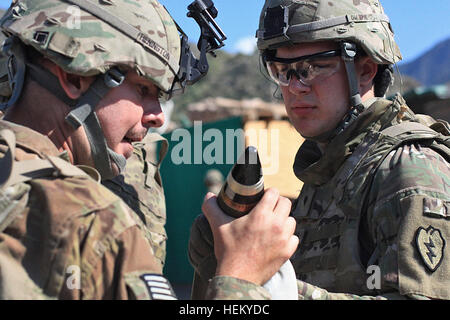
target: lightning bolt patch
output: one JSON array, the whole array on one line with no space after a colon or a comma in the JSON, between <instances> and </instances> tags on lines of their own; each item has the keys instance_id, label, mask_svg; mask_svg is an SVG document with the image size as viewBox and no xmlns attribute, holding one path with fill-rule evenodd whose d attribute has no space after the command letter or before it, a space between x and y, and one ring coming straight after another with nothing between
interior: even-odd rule
<instances>
[{"instance_id":1,"label":"lightning bolt patch","mask_svg":"<svg viewBox=\"0 0 450 320\"><path fill-rule=\"evenodd\" d=\"M430 239L429 243L426 243L424 244L425 246L428 250L427 255L430 261L433 262L433 258L436 257L436 256L433 251L432 248L435 248L435 246L431 238Z\"/></svg>"},{"instance_id":2,"label":"lightning bolt patch","mask_svg":"<svg viewBox=\"0 0 450 320\"><path fill-rule=\"evenodd\" d=\"M445 241L442 235L440 230L430 226L426 229L422 227L417 229L415 238L418 251L423 262L429 271L434 272L440 265L443 259L445 245Z\"/></svg>"}]
</instances>

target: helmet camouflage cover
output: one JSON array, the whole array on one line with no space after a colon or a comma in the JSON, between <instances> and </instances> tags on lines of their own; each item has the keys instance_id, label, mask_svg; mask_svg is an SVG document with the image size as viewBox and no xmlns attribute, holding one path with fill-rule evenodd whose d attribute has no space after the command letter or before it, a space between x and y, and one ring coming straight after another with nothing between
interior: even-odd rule
<instances>
[{"instance_id":1,"label":"helmet camouflage cover","mask_svg":"<svg viewBox=\"0 0 450 320\"><path fill-rule=\"evenodd\" d=\"M142 1L134 0L103 0L99 1L75 0L21 0L14 5L2 21L2 30L8 34L15 35L25 44L31 46L58 65L67 72L83 76L91 76L107 72L112 66L125 66L134 70L140 75L152 81L165 92L169 91L178 72L181 49L180 38L176 25L166 10L158 1L152 0Z\"/></svg>"},{"instance_id":2,"label":"helmet camouflage cover","mask_svg":"<svg viewBox=\"0 0 450 320\"><path fill-rule=\"evenodd\" d=\"M26 76L36 81L72 108L65 121L75 128L83 125L90 144L95 167L104 179L112 178L114 174L111 159L121 172L127 163L125 157L109 148L103 134L101 126L95 112L95 108L108 91L122 84L128 69L136 70L137 74L151 81L161 89L162 96L170 98L174 92L183 92L186 84L192 85L208 72L206 54L221 47L226 37L214 21L218 13L211 0L197 0L188 7L188 16L194 18L201 28L200 41L201 45L200 60L196 59L189 48L188 39L163 6L156 0L13 0L12 4L0 21L0 29L8 37L3 46L3 51L8 57L8 77L13 96L5 103L0 103L0 110L6 110L17 102L21 93L25 77L25 70L29 68ZM95 80L81 97L75 100L68 97L62 88L57 77L34 61L27 61L27 53L23 44L33 48L68 73L83 76L97 76ZM219 34L211 32L215 29L220 30Z\"/></svg>"},{"instance_id":3,"label":"helmet camouflage cover","mask_svg":"<svg viewBox=\"0 0 450 320\"><path fill-rule=\"evenodd\" d=\"M362 47L369 56L378 64L393 64L402 59L400 51L394 40L394 35L388 18L385 14L383 8L378 0L266 0L261 13L259 27L257 34L259 50L273 49L291 44L324 41L345 41L354 43Z\"/></svg>"},{"instance_id":4,"label":"helmet camouflage cover","mask_svg":"<svg viewBox=\"0 0 450 320\"><path fill-rule=\"evenodd\" d=\"M125 77L124 66L136 71L138 75L148 79L170 96L173 88L178 79L177 75L180 68L181 41L177 26L164 7L155 0L138 1L130 0L22 0L14 1L0 22L1 29L8 37L3 46L3 51L15 61L7 66L16 65L15 72L9 67L8 78L13 91L11 99L0 105L0 109L6 109L16 102L22 90L26 64L30 71L28 75L73 108L66 117L66 121L75 128L83 125L90 144L95 167L104 179L112 178L115 174L111 163L116 163L120 173L126 165L126 158L109 148L94 109L106 93L112 88L120 85ZM34 62L27 61L22 44L32 47L59 66L68 73L83 76L96 76L96 79L82 96L75 100L71 100L62 89L57 78Z\"/></svg>"}]
</instances>

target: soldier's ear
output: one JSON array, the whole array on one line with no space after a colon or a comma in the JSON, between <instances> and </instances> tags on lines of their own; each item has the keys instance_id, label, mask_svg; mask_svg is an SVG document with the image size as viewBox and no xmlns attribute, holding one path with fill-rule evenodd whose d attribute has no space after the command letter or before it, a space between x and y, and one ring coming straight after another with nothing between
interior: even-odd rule
<instances>
[{"instance_id":1,"label":"soldier's ear","mask_svg":"<svg viewBox=\"0 0 450 320\"><path fill-rule=\"evenodd\" d=\"M53 70L59 80L61 86L65 92L67 96L71 99L78 99L89 87L95 79L95 77L85 77L65 72L62 68L55 64Z\"/></svg>"},{"instance_id":2,"label":"soldier's ear","mask_svg":"<svg viewBox=\"0 0 450 320\"><path fill-rule=\"evenodd\" d=\"M356 62L356 67L359 80L360 87L364 87L371 86L378 70L378 65L368 56L367 56L359 58Z\"/></svg>"}]
</instances>

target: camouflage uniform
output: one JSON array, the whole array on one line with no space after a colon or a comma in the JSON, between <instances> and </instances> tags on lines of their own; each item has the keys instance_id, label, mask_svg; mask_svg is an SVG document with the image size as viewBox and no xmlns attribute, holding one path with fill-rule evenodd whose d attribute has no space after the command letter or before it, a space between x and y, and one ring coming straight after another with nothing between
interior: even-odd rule
<instances>
[{"instance_id":1,"label":"camouflage uniform","mask_svg":"<svg viewBox=\"0 0 450 320\"><path fill-rule=\"evenodd\" d=\"M132 71L155 84L160 90L161 97L171 95L174 85L179 79L181 44L177 26L163 6L155 0L143 3L132 1L120 1L116 3L101 2L97 4L84 0L59 1L55 0L23 0L12 5L0 22L2 30L8 37L4 45L4 52L13 58L16 68L13 81L20 84L25 76L38 82L72 109L66 117L66 122L76 129L82 125L91 146L93 160L96 168L104 179L114 178L112 167L113 162L120 170L125 167L126 159L109 148L103 135L102 129L95 112L96 106L111 88L120 86L124 79L126 72ZM30 58L30 51L37 52L59 66L66 72L82 76L93 76L96 80L78 100L71 100L61 88L56 77ZM7 108L13 105L20 93L21 86L16 84Z\"/></svg>"},{"instance_id":2,"label":"camouflage uniform","mask_svg":"<svg viewBox=\"0 0 450 320\"><path fill-rule=\"evenodd\" d=\"M1 280L0 289L3 285L2 297L16 297L22 299L42 298L46 296L64 299L152 299L151 293L144 280L145 276L161 273L161 262L154 254L153 244L143 224L123 201L86 174L79 174L75 176L65 175L70 164L64 161L66 165L61 167L55 166L47 176L12 185L14 191L7 196L21 203L23 207L17 206L14 219L0 235L0 271L6 274ZM60 154L48 138L28 128L0 120L0 130L7 129L14 132L17 142L15 159L18 163L33 159L45 159L50 156L64 158L66 154ZM234 298L253 299L259 289L256 285L228 277L217 277L210 283L208 298ZM21 286L12 286L2 280L14 265L21 265L32 281L24 281L32 290L26 293ZM9 151L5 144L0 144L0 160ZM79 290L74 283L79 274L80 278ZM3 197L1 205L5 204Z\"/></svg>"},{"instance_id":3,"label":"camouflage uniform","mask_svg":"<svg viewBox=\"0 0 450 320\"><path fill-rule=\"evenodd\" d=\"M292 259L299 283L300 294L305 298L324 298L328 299L361 298L353 295L381 295L390 298L399 298L406 296L450 299L450 263L449 250L444 243L450 234L448 211L450 200L449 139L435 133L440 144L432 144L432 135L420 130L414 138L411 131L396 140L386 131L398 124L417 123L421 120L405 104L401 97L397 96L394 102L380 99L367 101L368 108L350 127L329 144L322 154L314 142L308 141L298 151L294 166L295 175L305 183L292 211L297 223L296 233L300 239L300 244ZM379 266L381 272L379 289L370 284L368 266ZM419 239L419 230L431 227L428 238ZM310 283L328 291L326 295L320 290L305 289ZM342 292L347 294L335 294L329 292ZM434 240L434 245L426 245Z\"/></svg>"},{"instance_id":4,"label":"camouflage uniform","mask_svg":"<svg viewBox=\"0 0 450 320\"><path fill-rule=\"evenodd\" d=\"M161 177L159 171L160 164L163 160L166 153L168 144L167 140L155 133L151 133L141 142L134 143L134 149L133 154L127 161L127 166L123 174L111 180L106 180L102 182L104 185L125 201L128 205L135 212L145 225L145 231L152 247L153 253L159 262L162 270L165 262L166 252L166 245L167 235L164 226L166 222L166 212L164 192ZM160 151L159 159L155 159L156 149L156 142L162 140L161 153Z\"/></svg>"},{"instance_id":5,"label":"camouflage uniform","mask_svg":"<svg viewBox=\"0 0 450 320\"><path fill-rule=\"evenodd\" d=\"M302 1L288 0L266 0L261 14L257 38L262 61L273 80L278 83L277 72L291 70L289 66L295 59L274 58L278 48L298 44L320 42L334 42L338 45L349 83L349 111L336 127L315 137L307 137L297 154L294 165L294 173L305 183L291 213L297 220L296 234L301 241L291 260L297 274L299 299L403 299L407 298L426 299L450 299L450 250L446 240L450 237L449 211L450 205L450 148L448 124L415 114L408 108L400 94L392 102L382 98L392 77L391 65L402 59L394 39L391 25L379 1L327 0ZM203 279L209 279L215 263L210 232L202 219L197 219L191 230L190 257L198 276ZM354 63L360 49L378 65L378 74L384 81L374 81L374 94L379 97L362 102ZM310 70L296 70L298 81L308 77ZM285 63L276 70L269 64L274 61Z\"/></svg>"},{"instance_id":6,"label":"camouflage uniform","mask_svg":"<svg viewBox=\"0 0 450 320\"><path fill-rule=\"evenodd\" d=\"M439 134L422 130L413 135L412 130L401 137L390 136L386 130L400 124L423 122L421 116L413 113L406 105L402 97L398 95L393 102L382 99L373 99L366 102L367 110L327 147L322 154L316 143L308 140L299 148L294 165L294 172L304 183L301 193L294 204L291 215L297 219L296 235L300 238L300 245L291 260L298 278L299 299L325 300L358 299L450 299L450 250L446 243L450 233L449 213L450 197L450 139ZM213 275L216 263L213 251L212 234L205 220L200 217L195 221L191 231L189 256L198 277L208 279ZM372 280L369 266L379 267L380 273L379 286ZM203 298L201 287L193 289L193 296Z\"/></svg>"},{"instance_id":7,"label":"camouflage uniform","mask_svg":"<svg viewBox=\"0 0 450 320\"><path fill-rule=\"evenodd\" d=\"M32 281L22 266L10 253L8 248L4 243L0 243L0 297L5 300L47 300L52 298L43 294L41 289Z\"/></svg>"},{"instance_id":8,"label":"camouflage uniform","mask_svg":"<svg viewBox=\"0 0 450 320\"><path fill-rule=\"evenodd\" d=\"M164 235L163 231L164 217L159 217L158 225L152 224L145 211L140 220L121 199L98 182L111 176L110 160L115 162L121 169L122 159L108 148L94 111L97 104L111 87L119 86L123 80L123 70L133 70L159 87L161 93L170 94L179 75L181 47L180 37L176 25L158 1L102 1L98 3L90 1L24 0L14 3L0 22L3 32L9 37L5 44L5 51L12 60L11 76L12 92L0 94L12 96L0 109L15 108L26 75L73 108L66 120L77 129L82 124L89 139L96 168L71 165L66 152L60 153L50 139L34 130L0 119L0 297L12 299L171 299L174 295L169 283L161 275L164 252ZM96 80L78 101L72 101L63 92L54 76L26 56L34 49L69 73L84 76L96 76ZM211 282L209 297L225 298L230 297L252 298L255 285L227 277L221 277ZM138 168L139 173L146 172L147 181L154 179L161 185L160 177L156 175L155 167L146 167L144 161L144 168ZM163 209L162 192L159 188L152 201ZM143 146L136 148L137 156L147 161ZM145 228L147 224L157 231L158 236Z\"/></svg>"},{"instance_id":9,"label":"camouflage uniform","mask_svg":"<svg viewBox=\"0 0 450 320\"><path fill-rule=\"evenodd\" d=\"M390 21L379 1L319 0L305 2L288 0L267 0L263 8L257 33L258 47L268 71L273 71L271 61L278 48L296 44L332 42L339 46L339 53L344 64L349 87L349 109L344 118L328 131L307 139L298 152L294 164L294 173L305 183L291 213L298 220L296 233L300 239L298 250L291 259L299 279L300 298L348 299L381 295L389 298L410 296L449 299L449 258L444 239L450 235L447 210L450 193L448 186L449 170L448 163L450 153L448 139L425 125L418 124L423 118L412 113L399 95L392 102L382 99L392 79L392 65L401 59L401 53L395 41ZM355 63L359 53L368 56L379 67L373 82L373 93L379 97L362 102ZM367 269L370 265L381 272L379 283L370 284ZM432 128L449 134L444 125L432 122ZM313 284L323 289L310 290ZM277 81L277 74L270 75ZM318 143L325 147L319 150ZM335 295L328 292L343 292Z\"/></svg>"},{"instance_id":10,"label":"camouflage uniform","mask_svg":"<svg viewBox=\"0 0 450 320\"><path fill-rule=\"evenodd\" d=\"M33 179L29 182L16 184L15 188L21 187L25 190L16 196L24 203L24 208L17 213L17 217L0 235L1 243L7 246L11 255L20 262L33 281L49 296L65 299L111 299L148 298L148 292L143 291L144 283L139 277L147 273L159 273L159 263L153 256L150 244L143 234L131 210L118 198L88 176L84 175L71 177L62 176ZM1 120L1 129L9 129L15 133L17 143L16 156L18 163L31 159L42 158L61 155L49 139L30 129ZM80 271L80 289L70 288L70 266L76 266ZM4 144L0 148L3 157L7 150Z\"/></svg>"}]
</instances>

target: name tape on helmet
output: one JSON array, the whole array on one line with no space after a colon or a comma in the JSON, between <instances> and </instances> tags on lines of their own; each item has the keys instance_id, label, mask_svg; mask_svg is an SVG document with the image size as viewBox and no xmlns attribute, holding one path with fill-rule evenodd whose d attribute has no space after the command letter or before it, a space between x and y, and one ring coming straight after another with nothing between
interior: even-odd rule
<instances>
[{"instance_id":1,"label":"name tape on helmet","mask_svg":"<svg viewBox=\"0 0 450 320\"><path fill-rule=\"evenodd\" d=\"M123 33L154 53L170 67L176 75L178 68L178 62L173 59L169 52L136 28L93 3L86 0L63 0L77 6L102 20Z\"/></svg>"}]
</instances>

